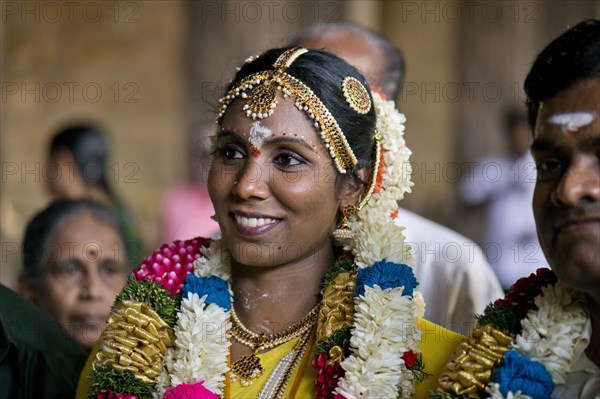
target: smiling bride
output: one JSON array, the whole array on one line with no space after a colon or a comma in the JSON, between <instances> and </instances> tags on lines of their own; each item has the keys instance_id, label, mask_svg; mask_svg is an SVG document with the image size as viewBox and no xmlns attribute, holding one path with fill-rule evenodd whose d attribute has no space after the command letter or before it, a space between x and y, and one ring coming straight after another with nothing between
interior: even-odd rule
<instances>
[{"instance_id":1,"label":"smiling bride","mask_svg":"<svg viewBox=\"0 0 600 399\"><path fill-rule=\"evenodd\" d=\"M341 59L324 51L293 48L272 50L247 60L237 73L219 104L214 150L208 185L222 235L222 240L195 239L163 245L138 266L114 304L107 329L89 360L78 390L78 398L396 398L427 397L451 353L462 337L422 319L424 306L411 266L410 248L403 243L402 228L393 223L399 201L411 187L409 153L403 138L404 118L392 104L370 90L363 76Z\"/></svg>"}]
</instances>

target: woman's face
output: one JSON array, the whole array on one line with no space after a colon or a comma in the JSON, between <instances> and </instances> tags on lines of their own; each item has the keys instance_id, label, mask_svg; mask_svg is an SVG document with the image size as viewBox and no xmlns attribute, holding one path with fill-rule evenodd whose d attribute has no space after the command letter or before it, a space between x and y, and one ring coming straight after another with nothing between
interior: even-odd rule
<instances>
[{"instance_id":1,"label":"woman's face","mask_svg":"<svg viewBox=\"0 0 600 399\"><path fill-rule=\"evenodd\" d=\"M274 114L265 119L255 121L245 115L242 109L245 101L237 100L231 104L224 116L221 130L217 135L217 151L209 174L208 187L223 237L236 262L249 266L265 267L282 265L312 257L327 256L331 257L332 245L330 236L336 225L338 210L348 202L343 197L346 188L336 189L337 171L329 154L312 124L304 113L298 110L291 99L285 99L280 96Z\"/></svg>"},{"instance_id":2,"label":"woman's face","mask_svg":"<svg viewBox=\"0 0 600 399\"><path fill-rule=\"evenodd\" d=\"M67 148L60 148L50 155L44 176L46 180L47 188L51 195L56 198L61 198L76 199L85 197L87 189L82 175L75 163L72 155Z\"/></svg>"},{"instance_id":3,"label":"woman's face","mask_svg":"<svg viewBox=\"0 0 600 399\"><path fill-rule=\"evenodd\" d=\"M110 226L99 221L85 210L71 219L53 234L46 249L48 255L42 269L40 292L35 293L37 305L55 317L84 348L91 348L105 328L105 323L116 296L124 286L127 274L124 262L125 256L125 247L116 231Z\"/></svg>"}]
</instances>

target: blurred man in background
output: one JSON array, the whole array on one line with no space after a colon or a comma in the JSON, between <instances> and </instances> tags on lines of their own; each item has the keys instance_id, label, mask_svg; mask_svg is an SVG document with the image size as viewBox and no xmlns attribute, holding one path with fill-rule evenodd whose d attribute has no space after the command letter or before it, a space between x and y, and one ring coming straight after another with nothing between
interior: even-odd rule
<instances>
[{"instance_id":1,"label":"blurred man in background","mask_svg":"<svg viewBox=\"0 0 600 399\"><path fill-rule=\"evenodd\" d=\"M508 289L516 280L535 272L537 268L548 266L538 242L534 218L530 204L532 200L536 179L536 171L535 164L529 150L532 140L532 132L528 125L525 110L512 108L505 111L503 124L508 150L508 156L490 156L482 158L461 183L461 196L464 203L470 206L485 205L487 213L486 236L486 244L488 259L504 289Z\"/></svg>"},{"instance_id":2,"label":"blurred man in background","mask_svg":"<svg viewBox=\"0 0 600 399\"><path fill-rule=\"evenodd\" d=\"M486 261L480 248L474 245L472 241L447 228L404 209L400 208L396 222L405 227L406 242L413 247L414 265L414 272L420 283L419 288L423 295L426 303L426 318L445 327L461 333L467 333L474 324L473 313L480 313L489 302L502 294L501 288L490 266ZM355 66L369 81L374 88L379 89L388 100L396 100L400 93L405 71L405 65L402 53L387 39L368 29L358 25L349 23L318 23L299 33L292 45L326 50L339 56ZM449 247L460 248L460 254L449 259L445 249Z\"/></svg>"}]
</instances>

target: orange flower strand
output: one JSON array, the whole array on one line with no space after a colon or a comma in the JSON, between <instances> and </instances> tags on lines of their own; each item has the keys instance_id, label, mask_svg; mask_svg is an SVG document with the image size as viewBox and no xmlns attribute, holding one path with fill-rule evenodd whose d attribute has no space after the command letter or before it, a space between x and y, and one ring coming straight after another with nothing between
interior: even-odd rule
<instances>
[{"instance_id":1,"label":"orange flower strand","mask_svg":"<svg viewBox=\"0 0 600 399\"><path fill-rule=\"evenodd\" d=\"M383 148L381 150L379 167L376 179L376 183L373 192L375 194L379 193L383 188L382 179L383 181L383 174L384 174L386 170L385 165L385 153L388 151Z\"/></svg>"}]
</instances>

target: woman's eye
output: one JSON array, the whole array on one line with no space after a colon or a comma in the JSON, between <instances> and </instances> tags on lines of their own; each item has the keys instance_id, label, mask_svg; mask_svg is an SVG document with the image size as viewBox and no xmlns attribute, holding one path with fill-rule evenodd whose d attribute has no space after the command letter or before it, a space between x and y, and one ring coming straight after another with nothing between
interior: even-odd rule
<instances>
[{"instance_id":1,"label":"woman's eye","mask_svg":"<svg viewBox=\"0 0 600 399\"><path fill-rule=\"evenodd\" d=\"M119 263L110 261L111 262L106 262L103 266L103 270L105 274L109 275L120 274L125 274L123 266Z\"/></svg>"},{"instance_id":2,"label":"woman's eye","mask_svg":"<svg viewBox=\"0 0 600 399\"><path fill-rule=\"evenodd\" d=\"M227 147L219 148L218 150L220 155L225 158L228 159L243 159L244 155L242 151L235 147L231 146L225 146Z\"/></svg>"},{"instance_id":3,"label":"woman's eye","mask_svg":"<svg viewBox=\"0 0 600 399\"><path fill-rule=\"evenodd\" d=\"M546 180L555 178L561 175L563 170L563 164L559 160L553 159L555 160L545 160L538 162L536 166L537 168L537 176L538 180Z\"/></svg>"},{"instance_id":4,"label":"woman's eye","mask_svg":"<svg viewBox=\"0 0 600 399\"><path fill-rule=\"evenodd\" d=\"M298 166L304 163L304 161L298 156L293 155L291 154L285 153L277 156L274 162L276 165L284 167L291 167Z\"/></svg>"},{"instance_id":5,"label":"woman's eye","mask_svg":"<svg viewBox=\"0 0 600 399\"><path fill-rule=\"evenodd\" d=\"M60 265L56 269L59 275L68 276L75 276L80 272L80 268L78 264L75 262L67 262Z\"/></svg>"}]
</instances>

